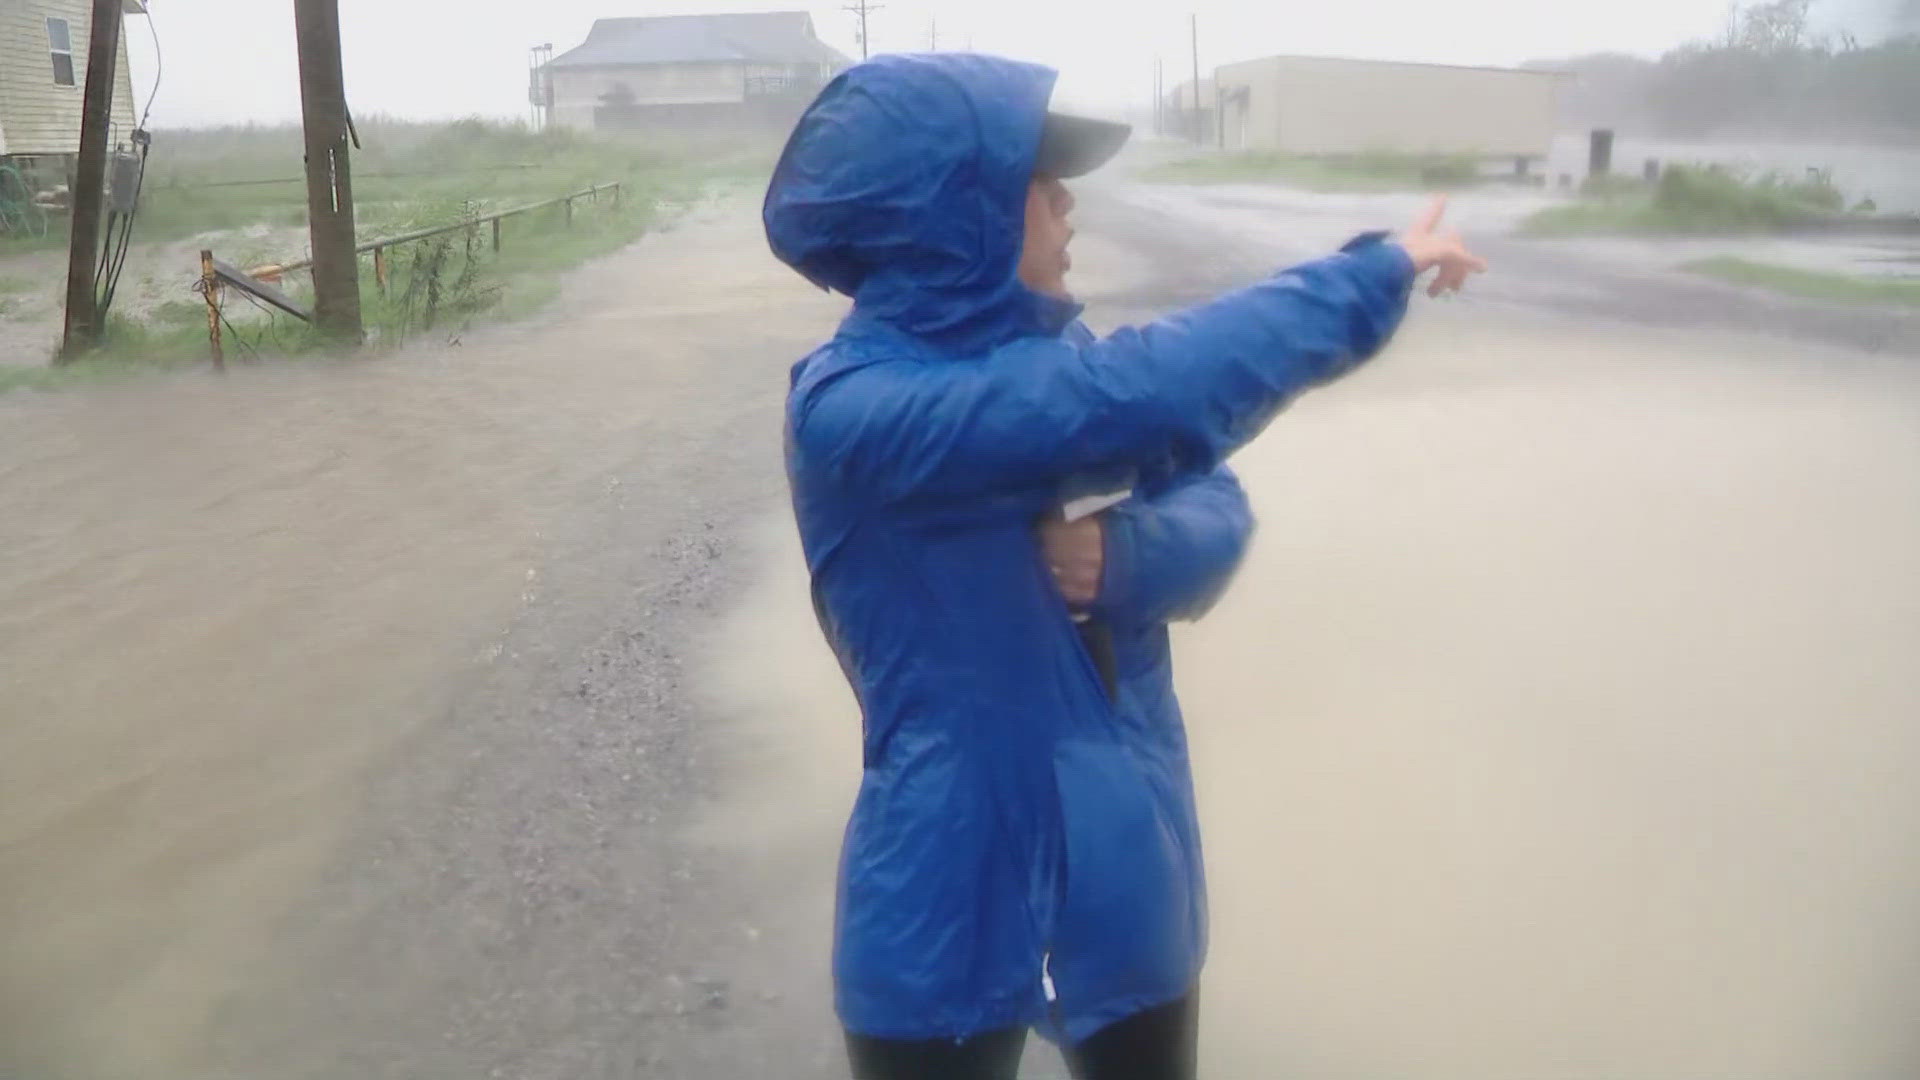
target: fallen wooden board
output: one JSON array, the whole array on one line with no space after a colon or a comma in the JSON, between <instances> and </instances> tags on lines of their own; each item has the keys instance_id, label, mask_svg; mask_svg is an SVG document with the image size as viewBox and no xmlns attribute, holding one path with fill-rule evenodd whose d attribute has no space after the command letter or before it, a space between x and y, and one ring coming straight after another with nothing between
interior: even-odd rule
<instances>
[{"instance_id":1,"label":"fallen wooden board","mask_svg":"<svg viewBox=\"0 0 1920 1080\"><path fill-rule=\"evenodd\" d=\"M258 279L216 258L213 262L214 272L221 281L250 294L284 312L309 323L315 321L312 312L267 282Z\"/></svg>"}]
</instances>

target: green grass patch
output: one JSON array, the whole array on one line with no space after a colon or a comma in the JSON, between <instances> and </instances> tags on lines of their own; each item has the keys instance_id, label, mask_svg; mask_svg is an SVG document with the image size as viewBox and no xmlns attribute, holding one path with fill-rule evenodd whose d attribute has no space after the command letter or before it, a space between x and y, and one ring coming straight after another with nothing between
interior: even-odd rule
<instances>
[{"instance_id":1,"label":"green grass patch","mask_svg":"<svg viewBox=\"0 0 1920 1080\"><path fill-rule=\"evenodd\" d=\"M147 372L206 364L208 353L203 308L200 323L194 327L176 325L162 326L110 315L106 331L106 343L100 348L68 364L33 366L0 365L0 394L16 389L51 390L78 384L109 382Z\"/></svg>"},{"instance_id":2,"label":"green grass patch","mask_svg":"<svg viewBox=\"0 0 1920 1080\"><path fill-rule=\"evenodd\" d=\"M28 366L0 365L0 395L19 389L53 389L86 380L90 372L77 371L75 367L59 368L44 366ZM123 365L110 365L117 375L125 370Z\"/></svg>"},{"instance_id":3,"label":"green grass patch","mask_svg":"<svg viewBox=\"0 0 1920 1080\"><path fill-rule=\"evenodd\" d=\"M1478 159L1470 155L1412 155L1381 152L1339 156L1313 157L1265 152L1208 155L1164 163L1145 169L1141 176L1149 181L1186 183L1270 183L1328 192L1455 188L1477 182L1483 177Z\"/></svg>"},{"instance_id":4,"label":"green grass patch","mask_svg":"<svg viewBox=\"0 0 1920 1080\"><path fill-rule=\"evenodd\" d=\"M562 275L582 262L612 252L640 237L655 219L653 187L625 191L617 208L609 191L599 202L579 201L570 227L562 207L548 207L503 220L499 253L492 250L491 225L477 221L480 212L474 205L416 212L404 225L409 229L473 221L473 226L387 250L387 288L379 288L370 254L360 257L360 293L367 348L379 352L421 338L457 336L482 320L526 315L557 296ZM199 299L165 301L138 318L111 318L102 346L88 359L128 362L148 366L207 360L209 351L206 303ZM335 344L301 320L269 308L230 288L223 292L223 345L229 361L271 356L296 357L338 352ZM278 287L310 309L313 301L310 276L300 272L287 274Z\"/></svg>"},{"instance_id":5,"label":"green grass patch","mask_svg":"<svg viewBox=\"0 0 1920 1080\"><path fill-rule=\"evenodd\" d=\"M1758 288L1796 297L1826 301L1920 306L1920 280L1885 280L1796 269L1730 257L1716 257L1684 263L1683 270L1729 283Z\"/></svg>"},{"instance_id":6,"label":"green grass patch","mask_svg":"<svg viewBox=\"0 0 1920 1080\"><path fill-rule=\"evenodd\" d=\"M471 119L433 124L368 117L357 122L362 144L353 154L356 223L363 239L392 234L418 222L422 209L467 203L490 210L519 205L607 181L770 168L774 150L718 140L601 138L562 129L533 130L524 124ZM156 132L135 229L136 241L175 240L211 232L261 228L304 229L306 212L301 133L297 126L248 127ZM66 244L69 219L63 215L52 219L47 237L0 237L0 255Z\"/></svg>"},{"instance_id":7,"label":"green grass patch","mask_svg":"<svg viewBox=\"0 0 1920 1080\"><path fill-rule=\"evenodd\" d=\"M1844 212L1844 197L1825 174L1792 180L1773 172L1752 176L1722 166L1675 166L1669 167L1655 183L1611 177L1588 181L1580 201L1537 211L1521 225L1522 234L1537 236L1623 235L1760 235L1801 229Z\"/></svg>"},{"instance_id":8,"label":"green grass patch","mask_svg":"<svg viewBox=\"0 0 1920 1080\"><path fill-rule=\"evenodd\" d=\"M371 254L360 257L362 309L370 349L390 348L419 337L455 336L479 320L524 315L557 296L562 272L631 243L657 222L659 207L693 199L711 187L754 180L770 171L774 149L734 143L601 140L563 131L534 132L521 125L466 121L432 126L363 121L356 169L374 175L383 165L396 174L356 182L356 219L362 242L427 228L471 223L471 227L387 250L388 287L377 287ZM304 237L285 228L305 225L304 190L297 184L228 185L225 178L299 170L299 133L293 127L178 133L178 140L195 144L191 161L160 161L159 136L138 235L144 239L226 229L247 231L209 241L218 257L246 269L305 257ZM72 378L101 378L100 369L117 364L134 369L208 360L205 301L189 296L160 302L130 319L124 299L95 352L48 375L7 373L0 385L60 385ZM223 336L229 362L256 356L301 356L338 351L301 320L257 307L235 289L225 291ZM576 201L571 226L562 206L548 206L503 220L499 252L483 216L611 182L622 184L617 204L611 191ZM311 282L305 271L286 274L280 289L311 306Z\"/></svg>"}]
</instances>

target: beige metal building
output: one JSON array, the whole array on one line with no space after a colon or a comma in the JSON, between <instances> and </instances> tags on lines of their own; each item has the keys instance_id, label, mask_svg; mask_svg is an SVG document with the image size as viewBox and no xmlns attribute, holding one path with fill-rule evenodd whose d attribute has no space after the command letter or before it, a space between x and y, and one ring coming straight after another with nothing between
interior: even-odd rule
<instances>
[{"instance_id":1,"label":"beige metal building","mask_svg":"<svg viewBox=\"0 0 1920 1080\"><path fill-rule=\"evenodd\" d=\"M1348 155L1375 152L1476 155L1488 158L1545 158L1556 130L1556 103L1562 76L1552 72L1292 56L1278 56L1224 66L1215 71L1219 109L1215 137L1227 150L1263 150L1314 156Z\"/></svg>"},{"instance_id":2,"label":"beige metal building","mask_svg":"<svg viewBox=\"0 0 1920 1080\"><path fill-rule=\"evenodd\" d=\"M40 159L75 155L78 149L91 17L90 0L0 0L0 157ZM112 109L113 140L127 142L135 122L135 101L127 62L126 33L123 27ZM124 10L131 14L144 13L144 0L124 0Z\"/></svg>"}]
</instances>

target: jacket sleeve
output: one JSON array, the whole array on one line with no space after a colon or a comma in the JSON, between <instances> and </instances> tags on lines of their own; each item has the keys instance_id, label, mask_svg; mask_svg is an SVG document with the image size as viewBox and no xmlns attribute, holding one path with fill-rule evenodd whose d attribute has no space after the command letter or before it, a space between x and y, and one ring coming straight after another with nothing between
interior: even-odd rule
<instances>
[{"instance_id":1,"label":"jacket sleeve","mask_svg":"<svg viewBox=\"0 0 1920 1080\"><path fill-rule=\"evenodd\" d=\"M1093 613L1118 625L1145 625L1200 618L1209 610L1231 580L1255 529L1247 498L1233 473L1223 465L1208 473L1182 480L1152 495L1127 500L1103 513L1104 565L1100 592L1092 608Z\"/></svg>"},{"instance_id":2,"label":"jacket sleeve","mask_svg":"<svg viewBox=\"0 0 1920 1080\"><path fill-rule=\"evenodd\" d=\"M1170 462L1181 471L1205 472L1261 430L1298 393L1339 376L1381 349L1404 314L1415 267L1402 249L1375 236L1357 241L1339 254L1283 272L1257 285L1087 345L1054 338L1027 338L979 358L949 362L889 361L851 370L811 388L790 414L794 439L815 466L833 470L841 482L893 503L1025 494L1050 500L1073 474Z\"/></svg>"}]
</instances>

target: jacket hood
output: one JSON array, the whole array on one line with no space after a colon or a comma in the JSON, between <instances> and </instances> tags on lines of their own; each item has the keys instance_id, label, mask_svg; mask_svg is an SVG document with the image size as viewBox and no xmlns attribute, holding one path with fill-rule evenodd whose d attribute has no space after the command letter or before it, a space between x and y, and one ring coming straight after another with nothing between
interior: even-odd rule
<instances>
[{"instance_id":1,"label":"jacket hood","mask_svg":"<svg viewBox=\"0 0 1920 1080\"><path fill-rule=\"evenodd\" d=\"M1023 336L1057 333L1079 313L1076 305L1035 294L1015 278L1023 238L1026 195L1056 74L1049 68L987 56L947 53L882 56L852 67L829 83L799 120L773 173L763 207L763 220L773 254L817 285L853 297L856 316L877 320L949 351L970 354Z\"/></svg>"}]
</instances>

